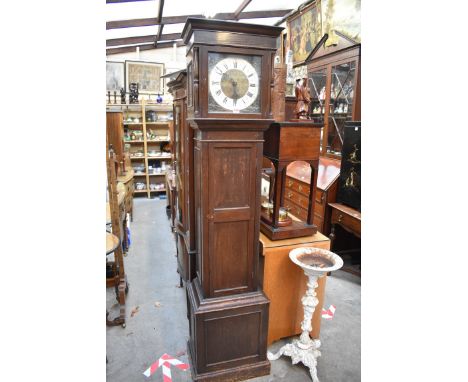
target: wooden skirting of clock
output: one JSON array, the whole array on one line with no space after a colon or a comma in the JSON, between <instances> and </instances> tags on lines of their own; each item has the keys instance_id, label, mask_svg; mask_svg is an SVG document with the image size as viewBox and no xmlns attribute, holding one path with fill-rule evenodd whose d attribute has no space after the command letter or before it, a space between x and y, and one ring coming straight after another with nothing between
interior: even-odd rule
<instances>
[{"instance_id":1,"label":"wooden skirting of clock","mask_svg":"<svg viewBox=\"0 0 468 382\"><path fill-rule=\"evenodd\" d=\"M187 50L187 121L194 132L194 197L196 248L196 276L187 286L189 317L189 353L191 358L193 379L197 381L237 381L269 374L270 364L266 357L269 301L261 289L259 278L260 185L264 132L272 123L271 106L273 83L273 60L277 39L283 28L213 20L188 18L182 34Z\"/></svg>"}]
</instances>

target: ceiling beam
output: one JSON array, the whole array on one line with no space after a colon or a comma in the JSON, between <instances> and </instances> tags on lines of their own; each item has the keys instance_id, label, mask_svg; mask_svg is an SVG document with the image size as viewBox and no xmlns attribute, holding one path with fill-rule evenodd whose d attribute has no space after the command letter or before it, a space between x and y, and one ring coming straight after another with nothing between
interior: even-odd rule
<instances>
[{"instance_id":1,"label":"ceiling beam","mask_svg":"<svg viewBox=\"0 0 468 382\"><path fill-rule=\"evenodd\" d=\"M146 1L154 1L152 0L106 0L107 5L108 4L123 3L131 2Z\"/></svg>"},{"instance_id":2,"label":"ceiling beam","mask_svg":"<svg viewBox=\"0 0 468 382\"><path fill-rule=\"evenodd\" d=\"M140 45L130 46L120 47L116 48L112 48L106 49L106 55L117 54L122 53L135 52L137 47L138 46L140 51L172 47L175 42L177 47L184 46L184 45L183 41L168 41L166 42L159 42L157 46L157 48L154 47L154 43Z\"/></svg>"},{"instance_id":3,"label":"ceiling beam","mask_svg":"<svg viewBox=\"0 0 468 382\"><path fill-rule=\"evenodd\" d=\"M157 22L160 23L162 18L163 11L164 5L164 0L159 0L159 7L158 11Z\"/></svg>"},{"instance_id":4,"label":"ceiling beam","mask_svg":"<svg viewBox=\"0 0 468 382\"><path fill-rule=\"evenodd\" d=\"M161 21L163 12L164 4L164 0L159 0L159 5L158 14L156 20L159 25L158 32L156 37L154 41L154 47L156 47L159 39L162 33L162 32L164 25L165 24L161 24Z\"/></svg>"},{"instance_id":5,"label":"ceiling beam","mask_svg":"<svg viewBox=\"0 0 468 382\"><path fill-rule=\"evenodd\" d=\"M121 38L110 39L106 40L106 47L107 47L136 44L155 42L157 35L147 35L143 36L137 36ZM159 37L158 41L175 40L182 38L180 33L171 33L169 34L163 34Z\"/></svg>"},{"instance_id":6,"label":"ceiling beam","mask_svg":"<svg viewBox=\"0 0 468 382\"><path fill-rule=\"evenodd\" d=\"M185 23L188 17L206 18L201 14L196 15L168 16L160 18L162 19L158 23L157 18L152 18L136 19L112 21L106 22L106 30L123 28L136 27L150 26L164 24L172 24ZM282 17L291 12L291 8L286 10L274 10L262 11L242 12L238 15L238 19L254 19L259 18ZM223 20L237 20L234 13L219 13L214 16L214 19Z\"/></svg>"},{"instance_id":7,"label":"ceiling beam","mask_svg":"<svg viewBox=\"0 0 468 382\"><path fill-rule=\"evenodd\" d=\"M154 41L154 45L155 47L159 44L158 43L160 40L162 33L163 27L164 29L164 24L160 24L162 25L159 25L159 28L158 33Z\"/></svg>"},{"instance_id":8,"label":"ceiling beam","mask_svg":"<svg viewBox=\"0 0 468 382\"><path fill-rule=\"evenodd\" d=\"M252 0L243 0L239 7L235 10L234 15L237 20L239 15L247 6L248 6L251 1Z\"/></svg>"}]
</instances>

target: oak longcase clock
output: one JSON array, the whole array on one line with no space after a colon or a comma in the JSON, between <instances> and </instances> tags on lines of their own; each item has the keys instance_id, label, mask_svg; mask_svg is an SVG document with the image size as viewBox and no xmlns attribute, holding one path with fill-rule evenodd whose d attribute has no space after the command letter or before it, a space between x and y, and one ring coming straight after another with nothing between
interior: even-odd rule
<instances>
[{"instance_id":1,"label":"oak longcase clock","mask_svg":"<svg viewBox=\"0 0 468 382\"><path fill-rule=\"evenodd\" d=\"M273 60L278 38L283 28L214 20L188 18L181 36L187 46L188 88L187 122L194 131L193 155L196 250L196 276L187 286L190 331L189 350L192 363L193 379L197 381L241 380L269 374L270 364L266 357L269 299L264 295L259 282L259 254L260 188L264 132L273 121L271 114L271 97L273 85Z\"/></svg>"}]
</instances>

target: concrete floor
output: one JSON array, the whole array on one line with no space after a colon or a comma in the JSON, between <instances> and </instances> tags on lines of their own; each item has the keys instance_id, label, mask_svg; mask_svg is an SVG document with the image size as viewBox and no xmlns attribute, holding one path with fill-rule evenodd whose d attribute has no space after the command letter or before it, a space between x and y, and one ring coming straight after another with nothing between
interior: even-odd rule
<instances>
[{"instance_id":1,"label":"concrete floor","mask_svg":"<svg viewBox=\"0 0 468 382\"><path fill-rule=\"evenodd\" d=\"M125 329L121 327L107 327L107 382L163 381L161 368L149 378L141 374L164 353L174 356L187 363L186 345L188 337L188 322L186 316L185 290L178 287L179 279L176 269L175 246L165 210L166 200L134 198L134 220L131 224L131 248L125 260L125 267L130 286L127 298L127 325ZM322 320L321 337L322 344L321 349L322 355L318 360L318 376L321 382L357 382L361 380L360 307L360 278L337 270L327 281L326 287L325 308L332 304L337 307L333 320ZM271 375L249 380L253 382L267 382L280 381L291 382L311 380L307 369L302 364L292 365L289 358L283 356L280 360L271 362ZM113 289L108 288L107 293L107 307L111 313L109 319L119 314ZM177 382L192 381L190 372L172 368L172 381ZM272 344L269 350L275 351L289 340L285 339ZM130 317L132 309L138 306L139 310L134 316ZM154 303L160 303L159 308Z\"/></svg>"}]
</instances>

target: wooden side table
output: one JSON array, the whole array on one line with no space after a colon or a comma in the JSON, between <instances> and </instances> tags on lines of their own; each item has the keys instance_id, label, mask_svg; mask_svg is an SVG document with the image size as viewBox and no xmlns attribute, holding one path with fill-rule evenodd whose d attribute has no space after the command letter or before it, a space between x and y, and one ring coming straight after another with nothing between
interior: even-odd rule
<instances>
[{"instance_id":1,"label":"wooden side table","mask_svg":"<svg viewBox=\"0 0 468 382\"><path fill-rule=\"evenodd\" d=\"M361 214L359 211L340 203L328 203L332 211L331 216L331 229L330 238L333 249L333 243L336 237L335 234L335 228L336 224L340 225L341 227L355 236L361 239ZM360 276L360 272L352 269L346 266L341 269L343 270ZM353 249L348 252L354 251Z\"/></svg>"},{"instance_id":2,"label":"wooden side table","mask_svg":"<svg viewBox=\"0 0 468 382\"><path fill-rule=\"evenodd\" d=\"M303 308L301 299L306 290L307 278L302 270L289 260L289 252L294 248L310 246L330 250L330 240L318 231L315 235L291 239L271 241L264 235L260 233L261 253L260 259L263 263L263 289L270 301L268 337L266 341L268 345L279 339L302 333L300 325L303 318ZM323 305L326 280L325 276L318 281L317 295L319 303L314 312L311 336L315 339L319 339L321 319L321 313Z\"/></svg>"}]
</instances>

